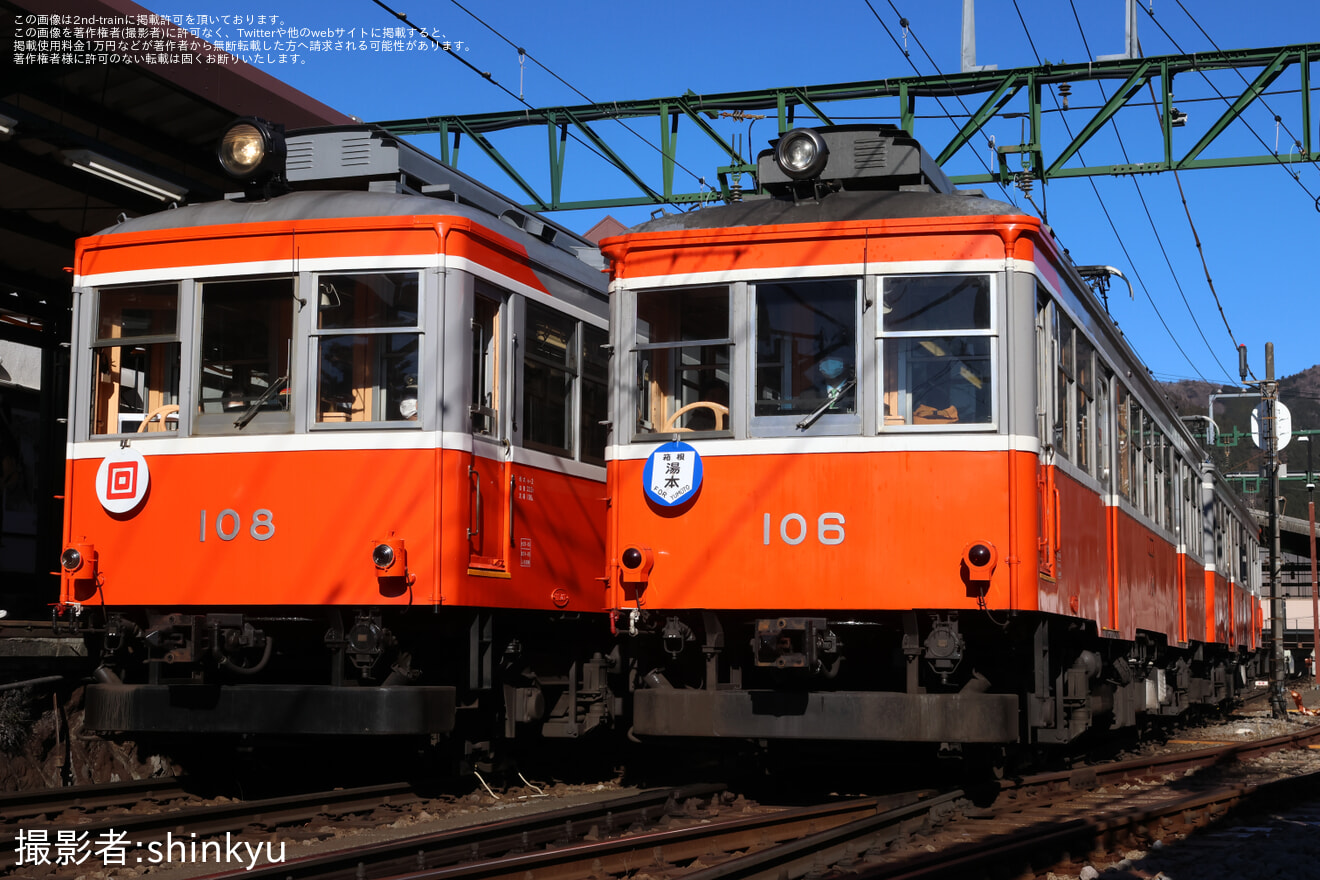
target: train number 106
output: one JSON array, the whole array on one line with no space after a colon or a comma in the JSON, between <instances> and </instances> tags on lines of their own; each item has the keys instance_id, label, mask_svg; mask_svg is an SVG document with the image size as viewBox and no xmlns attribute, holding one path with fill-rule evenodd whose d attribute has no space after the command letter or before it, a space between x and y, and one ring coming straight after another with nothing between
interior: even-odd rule
<instances>
[{"instance_id":1,"label":"train number 106","mask_svg":"<svg viewBox=\"0 0 1320 880\"><path fill-rule=\"evenodd\" d=\"M821 545L839 545L845 540L844 515L834 512L821 513L816 521L816 538ZM801 544L808 537L809 529L807 519L799 513L787 513L778 522L778 538L785 543L791 545ZM765 513L763 519L763 545L770 545L772 537L772 514Z\"/></svg>"},{"instance_id":2,"label":"train number 106","mask_svg":"<svg viewBox=\"0 0 1320 880\"><path fill-rule=\"evenodd\" d=\"M233 541L243 530L242 516L234 509L225 509L215 516L213 527L216 537L223 541ZM265 541L273 537L275 530L272 511L264 508L255 510L248 525L248 533L253 540ZM208 537L208 512L204 508L200 513L200 541L205 542Z\"/></svg>"}]
</instances>

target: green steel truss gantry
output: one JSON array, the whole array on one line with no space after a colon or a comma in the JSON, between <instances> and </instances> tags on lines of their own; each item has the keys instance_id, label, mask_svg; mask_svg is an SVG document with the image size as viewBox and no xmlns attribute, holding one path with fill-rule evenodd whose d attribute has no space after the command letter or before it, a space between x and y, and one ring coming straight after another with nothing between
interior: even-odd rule
<instances>
[{"instance_id":1,"label":"green steel truss gantry","mask_svg":"<svg viewBox=\"0 0 1320 880\"><path fill-rule=\"evenodd\" d=\"M718 132L713 122L722 119L776 118L780 134L794 127L798 115L812 117L806 124L834 124L831 114L840 102L897 98L897 112L889 116L911 134L919 117L938 116L957 132L935 155L942 166L967 146L994 120L1020 119L1021 143L994 146L997 162L982 162L983 173L951 174L957 184L1021 182L1024 177L1039 181L1088 176L1144 174L1193 169L1316 162L1316 136L1311 110L1311 66L1320 60L1320 43L1280 47L1101 61L777 89L673 97L467 115L392 120L376 123L399 135L440 134L442 161L457 165L459 148L465 136L526 194L529 208L542 211L666 204L679 205L730 197L730 179L754 172L754 155L744 153L735 137ZM1145 93L1152 96L1162 132L1162 156L1125 164L1073 165L1081 149L1125 107L1137 105ZM1285 91L1288 131L1301 130L1275 153L1261 137L1262 154L1211 158L1205 152L1289 70L1296 69ZM575 142L616 166L637 192L610 198L564 201L564 175L570 145ZM1195 74L1209 84L1210 73L1231 70L1238 74L1217 74L1210 98L1220 113L1189 149L1175 152L1173 131L1187 118L1174 107L1173 78ZM677 144L681 121L709 142L728 163L714 168L721 192L676 192ZM547 132L549 179L535 184L495 145L492 134L538 126ZM1067 110L1073 123L1086 119L1071 137L1044 136L1042 116L1060 112L1060 102L1080 83L1114 82L1093 105ZM606 122L650 119L659 135L649 151L660 167L625 161L623 138L634 153L637 133ZM938 112L918 114L918 100L939 101ZM1047 152L1046 140L1069 141L1061 150ZM1046 87L1053 87L1051 108L1041 106Z\"/></svg>"}]
</instances>

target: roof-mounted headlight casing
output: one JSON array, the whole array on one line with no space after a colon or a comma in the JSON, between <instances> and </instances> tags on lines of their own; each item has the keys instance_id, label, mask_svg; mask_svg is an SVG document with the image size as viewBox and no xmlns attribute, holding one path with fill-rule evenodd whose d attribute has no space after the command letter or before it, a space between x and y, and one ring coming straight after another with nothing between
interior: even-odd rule
<instances>
[{"instance_id":1,"label":"roof-mounted headlight casing","mask_svg":"<svg viewBox=\"0 0 1320 880\"><path fill-rule=\"evenodd\" d=\"M233 123L221 138L217 151L221 166L231 177L246 183L261 183L283 173L285 165L286 147L282 130L263 120L255 118L244 118Z\"/></svg>"},{"instance_id":2,"label":"roof-mounted headlight casing","mask_svg":"<svg viewBox=\"0 0 1320 880\"><path fill-rule=\"evenodd\" d=\"M776 164L783 173L794 179L803 180L817 177L822 173L828 160L829 151L824 140L817 131L810 129L794 129L782 136L776 145L774 153Z\"/></svg>"}]
</instances>

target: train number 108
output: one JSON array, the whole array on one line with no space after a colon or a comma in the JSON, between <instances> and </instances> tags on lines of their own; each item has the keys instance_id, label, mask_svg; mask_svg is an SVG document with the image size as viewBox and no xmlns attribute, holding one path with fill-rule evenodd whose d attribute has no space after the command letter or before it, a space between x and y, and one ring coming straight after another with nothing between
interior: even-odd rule
<instances>
[{"instance_id":1,"label":"train number 108","mask_svg":"<svg viewBox=\"0 0 1320 880\"><path fill-rule=\"evenodd\" d=\"M844 515L834 512L827 512L819 515L816 522L816 538L821 545L839 545L845 540ZM790 513L783 516L778 522L778 538L788 545L800 545L809 535L809 528L806 518L798 513ZM763 545L770 545L772 537L772 514L766 513L763 518Z\"/></svg>"},{"instance_id":2,"label":"train number 108","mask_svg":"<svg viewBox=\"0 0 1320 880\"><path fill-rule=\"evenodd\" d=\"M241 533L243 526L241 514L232 509L225 509L215 516L213 527L216 537L223 541L232 541ZM273 537L275 530L272 511L264 508L255 510L248 526L248 533L253 540L265 541ZM206 542L208 535L208 511L204 509L200 513L200 542Z\"/></svg>"}]
</instances>

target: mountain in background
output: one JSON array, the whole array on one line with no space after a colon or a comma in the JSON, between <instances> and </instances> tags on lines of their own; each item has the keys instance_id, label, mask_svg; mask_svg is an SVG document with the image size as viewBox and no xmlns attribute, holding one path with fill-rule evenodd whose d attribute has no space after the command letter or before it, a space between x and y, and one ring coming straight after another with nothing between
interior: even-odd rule
<instances>
[{"instance_id":1,"label":"mountain in background","mask_svg":"<svg viewBox=\"0 0 1320 880\"><path fill-rule=\"evenodd\" d=\"M1250 505L1265 509L1267 502L1265 479L1256 478L1262 471L1264 454L1253 443L1250 432L1250 413L1260 401L1257 389L1192 381L1161 384L1178 414L1186 419L1190 429L1204 441L1209 397L1213 394L1250 393L1251 397L1217 400L1214 417L1218 436L1211 456L1222 473L1250 475L1246 480L1232 480ZM1280 493L1284 496L1283 514L1293 516L1307 517L1307 493L1305 487L1308 444L1297 442L1297 431L1320 431L1320 364L1279 380L1279 399L1290 411L1293 440L1280 452L1280 460L1287 468L1287 477L1281 469ZM1311 452L1314 470L1320 471L1320 448ZM1313 442L1320 445L1320 433Z\"/></svg>"}]
</instances>

